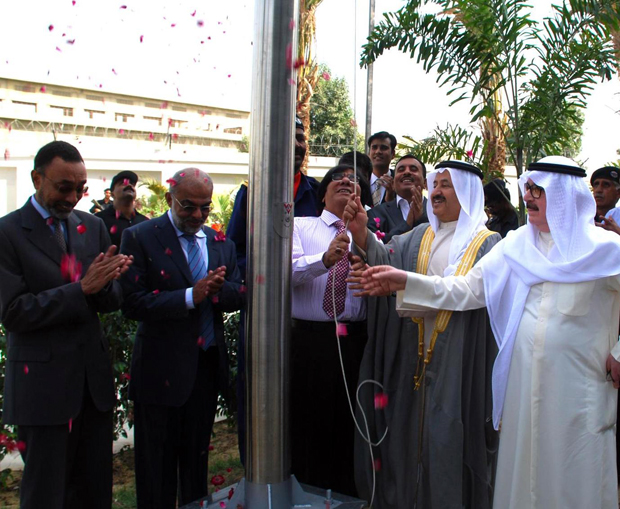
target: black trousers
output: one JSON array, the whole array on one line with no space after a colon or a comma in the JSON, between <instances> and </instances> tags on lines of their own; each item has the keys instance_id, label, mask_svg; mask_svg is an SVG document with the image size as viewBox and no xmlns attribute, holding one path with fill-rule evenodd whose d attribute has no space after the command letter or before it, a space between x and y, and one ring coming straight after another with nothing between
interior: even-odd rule
<instances>
[{"instance_id":1,"label":"black trousers","mask_svg":"<svg viewBox=\"0 0 620 509\"><path fill-rule=\"evenodd\" d=\"M134 442L137 503L138 509L176 509L177 494L180 507L208 496L208 450L216 411L217 399L218 347L211 347L206 351L200 350L196 378L189 398L181 407L172 407L159 405L145 405L135 402L134 407L135 427Z\"/></svg>"},{"instance_id":2,"label":"black trousers","mask_svg":"<svg viewBox=\"0 0 620 509\"><path fill-rule=\"evenodd\" d=\"M112 459L113 411L101 412L95 407L85 381L83 405L80 413L68 424L49 426L18 426L17 438L25 443L25 449L21 454L25 464L20 491L20 509L82 509L86 508L99 509L110 509L112 502Z\"/></svg>"},{"instance_id":3,"label":"black trousers","mask_svg":"<svg viewBox=\"0 0 620 509\"><path fill-rule=\"evenodd\" d=\"M352 496L356 495L354 476L354 423L350 411L345 389L333 322L308 322L293 319L291 346L292 357L291 372L291 410L292 472L300 482ZM353 323L348 326L348 336L341 337L340 341L347 384L354 409L359 370L367 338L366 321Z\"/></svg>"}]
</instances>

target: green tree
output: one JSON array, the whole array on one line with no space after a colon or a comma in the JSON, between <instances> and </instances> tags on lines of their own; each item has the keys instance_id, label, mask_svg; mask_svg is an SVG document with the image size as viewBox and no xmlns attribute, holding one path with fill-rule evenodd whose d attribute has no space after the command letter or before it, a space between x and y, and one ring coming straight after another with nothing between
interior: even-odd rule
<instances>
[{"instance_id":1,"label":"green tree","mask_svg":"<svg viewBox=\"0 0 620 509\"><path fill-rule=\"evenodd\" d=\"M454 97L452 104L464 100L470 100L471 125L483 127L481 136L470 134L461 150L488 172L494 152L491 139L485 135L485 123L490 120L505 145L506 159L515 164L518 176L531 161L551 153L574 153L584 117L580 114L596 81L611 79L615 71L616 60L611 33L619 28L619 7L612 0L566 0L560 5L553 6L553 14L540 23L531 18L531 7L523 0L411 0L397 12L387 13L370 36L362 54L361 65L372 62L387 49L396 47L421 64L426 72L436 71L438 85L447 87L447 94ZM450 131L458 132L464 142L465 129L449 126L434 133L435 143L429 143L438 154L440 142L450 139Z\"/></svg>"},{"instance_id":2,"label":"green tree","mask_svg":"<svg viewBox=\"0 0 620 509\"><path fill-rule=\"evenodd\" d=\"M358 150L363 150L364 144L363 138L358 132L353 122L354 117L349 97L349 89L345 79L332 76L330 69L326 64L319 64L319 79L316 85L315 92L311 99L310 108L310 150L313 155L339 156L353 149L354 143Z\"/></svg>"}]
</instances>

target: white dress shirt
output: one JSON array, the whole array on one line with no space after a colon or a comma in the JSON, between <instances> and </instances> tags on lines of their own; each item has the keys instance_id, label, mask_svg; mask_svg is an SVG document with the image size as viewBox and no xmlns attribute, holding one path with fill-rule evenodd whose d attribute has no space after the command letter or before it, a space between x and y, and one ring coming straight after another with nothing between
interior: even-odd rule
<instances>
[{"instance_id":1,"label":"white dress shirt","mask_svg":"<svg viewBox=\"0 0 620 509\"><path fill-rule=\"evenodd\" d=\"M324 322L331 320L323 309L323 302L329 271L323 263L322 259L337 231L335 223L339 218L325 209L319 217L297 217L294 222L292 262L292 317L297 319ZM364 299L353 296L347 285L347 289L344 312L337 317L341 321L360 321L366 319L366 304ZM347 231L348 235L352 242L351 234Z\"/></svg>"},{"instance_id":2,"label":"white dress shirt","mask_svg":"<svg viewBox=\"0 0 620 509\"><path fill-rule=\"evenodd\" d=\"M410 209L410 205L409 201L402 197L397 195L396 200L397 207L398 207L401 212L403 218L406 222Z\"/></svg>"}]
</instances>

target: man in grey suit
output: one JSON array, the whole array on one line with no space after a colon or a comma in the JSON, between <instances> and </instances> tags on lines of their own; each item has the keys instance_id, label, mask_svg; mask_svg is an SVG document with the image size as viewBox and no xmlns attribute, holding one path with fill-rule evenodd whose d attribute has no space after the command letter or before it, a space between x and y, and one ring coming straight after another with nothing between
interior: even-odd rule
<instances>
[{"instance_id":1,"label":"man in grey suit","mask_svg":"<svg viewBox=\"0 0 620 509\"><path fill-rule=\"evenodd\" d=\"M422 195L422 190L426 188L426 168L423 162L411 154L407 154L399 159L396 164L393 183L396 194L395 200L385 202L373 208L368 211L368 228L386 243L390 241L392 237L409 231L420 224L428 222L426 211L426 199Z\"/></svg>"},{"instance_id":2,"label":"man in grey suit","mask_svg":"<svg viewBox=\"0 0 620 509\"><path fill-rule=\"evenodd\" d=\"M103 222L90 214L73 210L87 190L85 162L76 148L66 142L54 141L41 148L35 158L31 176L36 192L22 208L0 218L0 318L8 333L8 345L5 377L3 423L18 426L18 439L23 442L22 454L25 464L20 495L22 509L55 508L110 508L112 495L112 412L115 400L113 380L107 340L102 333L97 313L117 310L121 303L121 288L116 280L132 263L127 256L115 255Z\"/></svg>"}]
</instances>

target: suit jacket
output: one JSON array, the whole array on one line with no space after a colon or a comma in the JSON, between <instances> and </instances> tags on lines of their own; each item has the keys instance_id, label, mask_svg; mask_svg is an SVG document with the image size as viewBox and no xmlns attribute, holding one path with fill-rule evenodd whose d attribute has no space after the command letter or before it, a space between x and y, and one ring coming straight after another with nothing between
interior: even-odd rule
<instances>
[{"instance_id":1,"label":"suit jacket","mask_svg":"<svg viewBox=\"0 0 620 509\"><path fill-rule=\"evenodd\" d=\"M186 309L185 296L186 289L194 286L192 275L175 230L167 214L127 229L122 235L121 252L134 257L134 262L130 270L121 278L124 294L123 313L129 318L139 321L132 358L130 389L130 398L142 404L152 404L178 407L186 403L194 384L198 363L199 309ZM220 357L218 378L219 390L225 393L228 386L228 359L224 336L222 312L236 311L243 305L244 295L239 291L241 281L233 242L228 239L221 241L216 241L216 233L212 228L202 227L206 235L209 262L208 269L212 270L220 266L226 265L226 280L218 295L216 305L208 298L203 303L213 307L215 338Z\"/></svg>"},{"instance_id":2,"label":"suit jacket","mask_svg":"<svg viewBox=\"0 0 620 509\"><path fill-rule=\"evenodd\" d=\"M29 200L22 208L7 215L0 220L0 317L8 333L8 347L5 380L3 418L5 424L28 425L53 425L66 424L80 412L86 379L95 405L101 411L111 410L115 402L114 389L108 343L102 332L97 312L108 312L119 308L122 297L120 285L115 280L95 296L84 296L79 282L67 282L61 273L62 251L54 239L51 229ZM101 220L89 214L74 210L67 221L68 246L70 251L82 265L82 277L98 253L107 251L110 241L105 226ZM84 226L86 231L78 232L78 225Z\"/></svg>"},{"instance_id":3,"label":"suit jacket","mask_svg":"<svg viewBox=\"0 0 620 509\"><path fill-rule=\"evenodd\" d=\"M420 224L429 222L426 212L427 199L423 197L422 214L414 223L412 227L409 227L408 223L403 219L401 211L397 205L397 200L385 202L373 208L368 211L368 228L375 233L378 230L386 234L382 241L387 244L393 236L402 234L411 230ZM379 224L377 227L377 222L375 218L379 218Z\"/></svg>"}]
</instances>

